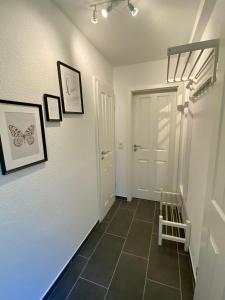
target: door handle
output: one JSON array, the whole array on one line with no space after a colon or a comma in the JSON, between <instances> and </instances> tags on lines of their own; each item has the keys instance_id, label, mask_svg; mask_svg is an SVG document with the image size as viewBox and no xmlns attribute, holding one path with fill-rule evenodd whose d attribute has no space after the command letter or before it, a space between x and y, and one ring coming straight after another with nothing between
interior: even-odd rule
<instances>
[{"instance_id":1,"label":"door handle","mask_svg":"<svg viewBox=\"0 0 225 300\"><path fill-rule=\"evenodd\" d=\"M135 144L133 145L133 149L136 153L137 150L141 148L141 145L137 145Z\"/></svg>"},{"instance_id":2,"label":"door handle","mask_svg":"<svg viewBox=\"0 0 225 300\"><path fill-rule=\"evenodd\" d=\"M101 152L102 160L104 160L106 154L107 155L110 151L109 150L107 151L103 151Z\"/></svg>"}]
</instances>

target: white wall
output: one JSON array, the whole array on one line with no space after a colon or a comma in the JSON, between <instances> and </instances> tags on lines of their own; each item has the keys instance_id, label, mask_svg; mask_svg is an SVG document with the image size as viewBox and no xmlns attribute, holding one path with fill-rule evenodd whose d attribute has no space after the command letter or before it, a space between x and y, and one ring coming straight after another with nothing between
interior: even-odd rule
<instances>
[{"instance_id":1,"label":"white wall","mask_svg":"<svg viewBox=\"0 0 225 300\"><path fill-rule=\"evenodd\" d=\"M195 103L190 103L189 117L184 120L183 140L182 159L181 164L183 168L181 171L180 182L181 188L183 188L188 213L192 226L190 249L194 271L196 271L198 265L200 248L202 223L203 221L204 203L206 196L207 173L209 164L211 137L214 119L214 114L213 87L208 92ZM219 29L220 23L218 20L223 20L223 12L216 7L212 14L201 40L213 39L219 37Z\"/></svg>"},{"instance_id":2,"label":"white wall","mask_svg":"<svg viewBox=\"0 0 225 300\"><path fill-rule=\"evenodd\" d=\"M50 1L42 0L0 0L0 18L1 22L0 31L0 99L7 99L37 103L42 103L42 93L50 93L59 95L56 61L60 60L73 66L81 71L82 75L85 115L81 116L67 115L61 124L46 123L46 136L49 161L6 176L0 176L0 264L1 268L0 277L0 299L40 299L46 292L98 219L98 207L96 185L95 133L92 79L93 74L111 85L113 76L112 68L108 63L87 40L61 13Z\"/></svg>"},{"instance_id":3,"label":"white wall","mask_svg":"<svg viewBox=\"0 0 225 300\"><path fill-rule=\"evenodd\" d=\"M158 61L155 61L144 63L118 67L114 68L114 87L116 103L116 157L117 161L116 176L116 194L118 195L127 197L128 193L127 181L128 153L129 133L131 104L130 101L130 92L132 91L139 90L156 87L166 84L166 78L167 60L162 60ZM124 147L120 150L118 146L121 141Z\"/></svg>"}]
</instances>

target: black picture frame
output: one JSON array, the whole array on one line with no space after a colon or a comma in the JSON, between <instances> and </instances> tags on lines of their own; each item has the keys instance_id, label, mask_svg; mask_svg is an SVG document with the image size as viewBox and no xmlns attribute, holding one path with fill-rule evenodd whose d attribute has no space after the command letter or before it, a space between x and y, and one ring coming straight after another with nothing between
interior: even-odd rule
<instances>
[{"instance_id":1,"label":"black picture frame","mask_svg":"<svg viewBox=\"0 0 225 300\"><path fill-rule=\"evenodd\" d=\"M43 159L42 159L26 164L20 166L15 168L8 169L7 166L5 159L2 136L0 133L0 163L3 175L6 175L23 169L40 163L48 161L48 157L47 150L45 134L44 123L43 118L42 105L38 104L22 102L17 101L3 100L0 99L0 107L2 105L1 104L5 104L19 106L37 108L40 122L40 128L39 128L42 140L43 152Z\"/></svg>"},{"instance_id":2,"label":"black picture frame","mask_svg":"<svg viewBox=\"0 0 225 300\"><path fill-rule=\"evenodd\" d=\"M82 89L81 72L78 70L60 61L57 61L57 67L59 83L60 93L62 104L62 109L64 114L84 114L84 113L83 94ZM62 67L66 68L70 71L75 72L79 79L79 84L80 100L80 104L81 110L79 111L73 111L68 109L67 106L67 101L65 96L65 92L63 86L63 81L61 69Z\"/></svg>"},{"instance_id":3,"label":"black picture frame","mask_svg":"<svg viewBox=\"0 0 225 300\"><path fill-rule=\"evenodd\" d=\"M44 94L43 96L44 100L44 104L46 116L46 120L52 122L61 122L62 120L62 113L61 108L60 97L54 95L48 94ZM58 108L59 118L51 118L49 108L49 98L51 99L55 99L57 102Z\"/></svg>"}]
</instances>

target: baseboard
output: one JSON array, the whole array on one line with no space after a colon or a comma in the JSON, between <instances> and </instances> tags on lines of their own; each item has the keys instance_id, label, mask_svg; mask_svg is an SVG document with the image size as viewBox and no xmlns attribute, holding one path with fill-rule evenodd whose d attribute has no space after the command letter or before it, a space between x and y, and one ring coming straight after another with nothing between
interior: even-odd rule
<instances>
[{"instance_id":1,"label":"baseboard","mask_svg":"<svg viewBox=\"0 0 225 300\"><path fill-rule=\"evenodd\" d=\"M127 201L127 197L115 195L117 196L114 197L118 200L122 200Z\"/></svg>"},{"instance_id":2,"label":"baseboard","mask_svg":"<svg viewBox=\"0 0 225 300\"><path fill-rule=\"evenodd\" d=\"M196 273L193 261L192 254L190 246L189 247L189 252L191 264L193 276L196 284Z\"/></svg>"},{"instance_id":3,"label":"baseboard","mask_svg":"<svg viewBox=\"0 0 225 300\"><path fill-rule=\"evenodd\" d=\"M97 222L88 234L84 241L82 242L80 246L76 251L69 261L65 266L58 276L55 281L46 293L42 299L43 300L47 300L49 298L53 291L56 287L60 280L61 280L65 273L68 269L71 263L75 257L76 256L83 245L87 240L91 234L95 229L96 227L99 223L99 221L97 221Z\"/></svg>"}]
</instances>

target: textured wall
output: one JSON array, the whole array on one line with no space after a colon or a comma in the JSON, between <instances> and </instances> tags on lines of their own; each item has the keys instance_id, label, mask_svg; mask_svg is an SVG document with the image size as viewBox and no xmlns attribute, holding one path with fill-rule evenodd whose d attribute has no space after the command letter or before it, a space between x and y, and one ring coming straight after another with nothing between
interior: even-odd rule
<instances>
[{"instance_id":1,"label":"textured wall","mask_svg":"<svg viewBox=\"0 0 225 300\"><path fill-rule=\"evenodd\" d=\"M60 60L81 70L82 75L85 112L84 116L65 115L62 124L46 123L46 136L49 161L6 176L0 176L0 263L1 267L0 278L0 299L40 299L45 293L98 219L98 206L96 186L96 168L94 111L92 83L92 76L94 75L112 85L112 68L107 62L76 28L72 25L50 1L44 0L0 0L0 98L37 103L42 103L42 93L50 93L59 95L56 61Z\"/></svg>"}]
</instances>

